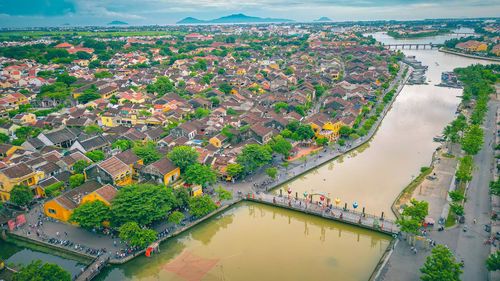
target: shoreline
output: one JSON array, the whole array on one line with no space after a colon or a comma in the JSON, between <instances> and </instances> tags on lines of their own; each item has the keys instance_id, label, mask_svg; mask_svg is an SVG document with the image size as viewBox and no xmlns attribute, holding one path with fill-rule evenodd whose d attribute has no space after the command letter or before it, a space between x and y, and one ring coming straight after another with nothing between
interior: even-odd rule
<instances>
[{"instance_id":1,"label":"shoreline","mask_svg":"<svg viewBox=\"0 0 500 281\"><path fill-rule=\"evenodd\" d=\"M282 185L307 173L313 169L318 168L331 161L365 145L372 140L376 133L379 129L388 112L391 110L394 103L404 87L406 86L411 73L412 69L409 65L402 63L404 69L408 70L406 74L399 83L395 84L392 89L396 90L392 99L386 106L379 118L370 131L364 138L359 138L360 142L358 143L353 143L350 148L338 154L327 157L321 161L309 166L300 173L287 178L282 181L276 183L269 187L268 191L279 187ZM245 200L243 198L239 198L234 201L226 205L222 206L213 212L175 231L168 235L161 238L156 242L160 243L170 238L172 238L213 217L224 212L232 207ZM8 234L16 237L13 239L18 239L28 244L30 243L51 249L61 250L65 253L72 254L79 257L93 260L97 257L91 257L84 254L51 244L8 232ZM111 259L109 262L110 265L117 265L124 264L145 252L145 249L144 249L122 259ZM372 272L372 276L381 265L381 261L386 258L391 248L389 246L375 268Z\"/></svg>"},{"instance_id":2,"label":"shoreline","mask_svg":"<svg viewBox=\"0 0 500 281\"><path fill-rule=\"evenodd\" d=\"M266 191L271 191L278 188L287 183L309 172L314 169L319 168L333 160L346 155L351 152L365 145L371 141L378 131L381 125L387 114L392 108L393 105L403 88L406 86L411 74L412 67L404 63L403 63L408 71L405 77L401 81L396 90L392 99L389 104L387 104L384 110L381 114L380 117L369 132L365 136L365 138L361 137L357 140L362 140L358 143L353 143L352 146L338 154L330 156L330 155L320 160L315 165L309 166L301 172L285 179L272 184L268 187Z\"/></svg>"},{"instance_id":3,"label":"shoreline","mask_svg":"<svg viewBox=\"0 0 500 281\"><path fill-rule=\"evenodd\" d=\"M459 56L475 59L487 60L488 61L496 62L500 63L500 58L489 57L485 57L469 54L467 54L451 50L450 50L446 48L442 47L437 50L440 52L445 52L443 53L453 54Z\"/></svg>"}]
</instances>

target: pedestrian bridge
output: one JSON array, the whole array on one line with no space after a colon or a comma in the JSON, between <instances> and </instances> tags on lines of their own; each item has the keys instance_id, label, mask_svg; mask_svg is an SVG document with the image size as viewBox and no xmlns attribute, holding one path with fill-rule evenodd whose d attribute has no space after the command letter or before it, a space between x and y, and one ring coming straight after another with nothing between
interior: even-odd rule
<instances>
[{"instance_id":1,"label":"pedestrian bridge","mask_svg":"<svg viewBox=\"0 0 500 281\"><path fill-rule=\"evenodd\" d=\"M385 218L351 210L330 205L328 208L325 203L322 205L309 199L302 199L288 195L282 196L265 193L255 194L257 193L250 193L245 196L244 200L266 204L283 208L317 216L343 223L345 223L383 233L391 235L399 233L399 228L394 221Z\"/></svg>"}]
</instances>

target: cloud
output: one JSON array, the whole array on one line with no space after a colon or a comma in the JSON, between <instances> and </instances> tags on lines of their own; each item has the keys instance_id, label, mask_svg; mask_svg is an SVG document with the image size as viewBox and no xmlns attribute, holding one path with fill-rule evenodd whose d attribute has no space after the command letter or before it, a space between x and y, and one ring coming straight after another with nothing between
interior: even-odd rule
<instances>
[{"instance_id":1,"label":"cloud","mask_svg":"<svg viewBox=\"0 0 500 281\"><path fill-rule=\"evenodd\" d=\"M112 20L124 20L137 24L161 24L174 22L186 16L192 16L204 19L209 19L240 12L254 16L291 18L297 20L310 20L319 16L327 16L339 20L401 19L416 19L420 18L498 16L494 13L500 9L500 0L0 0L0 14L3 14L2 19L8 19L9 25L18 21L20 25L32 22L38 24L40 16L47 18L46 24L57 22L62 23L69 22L73 24L102 24ZM0 21L0 26L6 26L5 22Z\"/></svg>"},{"instance_id":2,"label":"cloud","mask_svg":"<svg viewBox=\"0 0 500 281\"><path fill-rule=\"evenodd\" d=\"M70 0L2 0L0 3L0 13L13 16L56 16L65 15L69 13L73 13L76 11L74 3Z\"/></svg>"}]
</instances>

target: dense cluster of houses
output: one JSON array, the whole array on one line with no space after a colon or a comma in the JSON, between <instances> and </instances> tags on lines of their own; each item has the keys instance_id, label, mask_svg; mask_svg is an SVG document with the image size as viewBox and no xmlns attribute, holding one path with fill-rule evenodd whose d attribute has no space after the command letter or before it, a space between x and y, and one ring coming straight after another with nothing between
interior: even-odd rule
<instances>
[{"instance_id":1,"label":"dense cluster of houses","mask_svg":"<svg viewBox=\"0 0 500 281\"><path fill-rule=\"evenodd\" d=\"M0 116L29 103L38 110L63 105L62 109L45 116L36 116L31 111L23 112L1 122L0 131L15 140L17 128L28 126L42 130L36 137L29 137L21 145L0 144L0 197L2 201L9 200L10 192L15 185L29 185L39 197L45 196L45 188L61 182L67 187L69 178L74 173L73 166L79 160L93 162L84 154L97 150L104 152L105 159L92 164L84 170L87 183L52 200L46 210L47 215L66 221L70 211L93 196L109 202L116 192L116 188L136 182L152 182L175 186L181 176L180 170L165 156L174 146L185 145L194 147L199 153L198 161L217 170L222 179L227 179L226 166L234 162L246 144L266 144L291 122L297 121L311 126L317 138L325 138L333 142L338 138L341 126L352 126L364 107L372 105L383 82L392 78L389 69L391 52L369 44L358 44L363 39L351 33L338 35L333 42L326 32L310 33L308 41L309 48L301 49L291 43L269 54L264 50L245 48L244 58L232 52L217 55L217 51L247 47L249 42L238 40L234 43L214 41L189 52L186 57L167 65L170 55L163 55L153 47L149 51L119 52L101 64L107 69L92 69L80 58L62 69L78 79L71 88L71 97L65 101L37 96L42 85L54 83L54 78L42 79L36 75L41 71L61 72L61 64L39 64L33 61L0 58L0 64L5 65L0 71ZM147 165L130 150L113 149L112 144L118 140L146 143L155 142L162 159ZM146 90L146 86L154 83L165 75L172 83L174 89L162 95ZM73 52L93 53L92 49L61 42L55 46ZM180 42L189 43L214 39L212 35L187 34ZM91 88L97 92L100 98L81 104L77 98ZM136 39L132 37L119 40L127 40L127 44L152 44L158 39L176 41L171 38ZM86 133L85 127L97 124L103 131ZM103 78L95 78L95 73L108 70L112 75ZM128 67L157 61L146 68ZM178 50L172 42L170 50L174 55ZM284 110L277 109L277 104L287 104ZM201 60L206 66L198 68ZM318 92L318 85L326 90ZM220 86L227 85L227 92ZM294 146L304 145L295 141Z\"/></svg>"}]
</instances>

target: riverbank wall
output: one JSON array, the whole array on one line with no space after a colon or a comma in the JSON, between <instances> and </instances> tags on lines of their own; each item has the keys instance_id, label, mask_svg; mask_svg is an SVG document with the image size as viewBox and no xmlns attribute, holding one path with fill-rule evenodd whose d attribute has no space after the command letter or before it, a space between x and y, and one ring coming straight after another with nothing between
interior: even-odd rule
<instances>
[{"instance_id":1,"label":"riverbank wall","mask_svg":"<svg viewBox=\"0 0 500 281\"><path fill-rule=\"evenodd\" d=\"M469 58L485 60L496 62L500 62L500 58L490 57L485 57L469 54L467 54L455 51L442 47L437 50L441 52L442 52L456 55Z\"/></svg>"},{"instance_id":2,"label":"riverbank wall","mask_svg":"<svg viewBox=\"0 0 500 281\"><path fill-rule=\"evenodd\" d=\"M339 154L326 156L318 160L318 161L315 165L307 166L299 173L295 174L280 181L275 182L271 184L268 188L268 190L272 190L281 186L300 177L305 174L330 162L331 161L343 156L367 144L374 137L376 133L379 129L382 122L392 107L396 99L399 95L402 90L407 83L410 77L413 70L409 65L403 64L406 70L408 70L406 75L398 85L398 87L392 99L381 114L379 119L376 121L371 129L367 134L359 143L355 143L350 147L341 153Z\"/></svg>"},{"instance_id":3,"label":"riverbank wall","mask_svg":"<svg viewBox=\"0 0 500 281\"><path fill-rule=\"evenodd\" d=\"M286 183L310 171L323 165L340 156L342 156L364 145L370 141L378 130L385 117L392 107L396 99L406 84L410 76L412 70L410 66L402 63L404 69L400 70L403 71L408 70L405 77L403 77L399 83L395 84L396 90L392 99L386 106L380 117L365 137L358 143L354 144L348 149L339 154L324 158L313 165L310 166L293 176L287 178L280 182L277 182L270 187L271 190ZM95 259L95 257L66 248L12 233L7 234L13 238L24 242L54 250L60 251L71 255L89 260L89 262ZM213 212L191 223L176 230L170 234L158 240L160 243L170 238L174 237L211 218L223 212L233 206L242 201L242 199L237 199L219 208ZM110 259L109 264L119 265L120 264L124 264L138 256L145 253L145 249L121 259ZM384 234L392 234L387 232Z\"/></svg>"}]
</instances>

